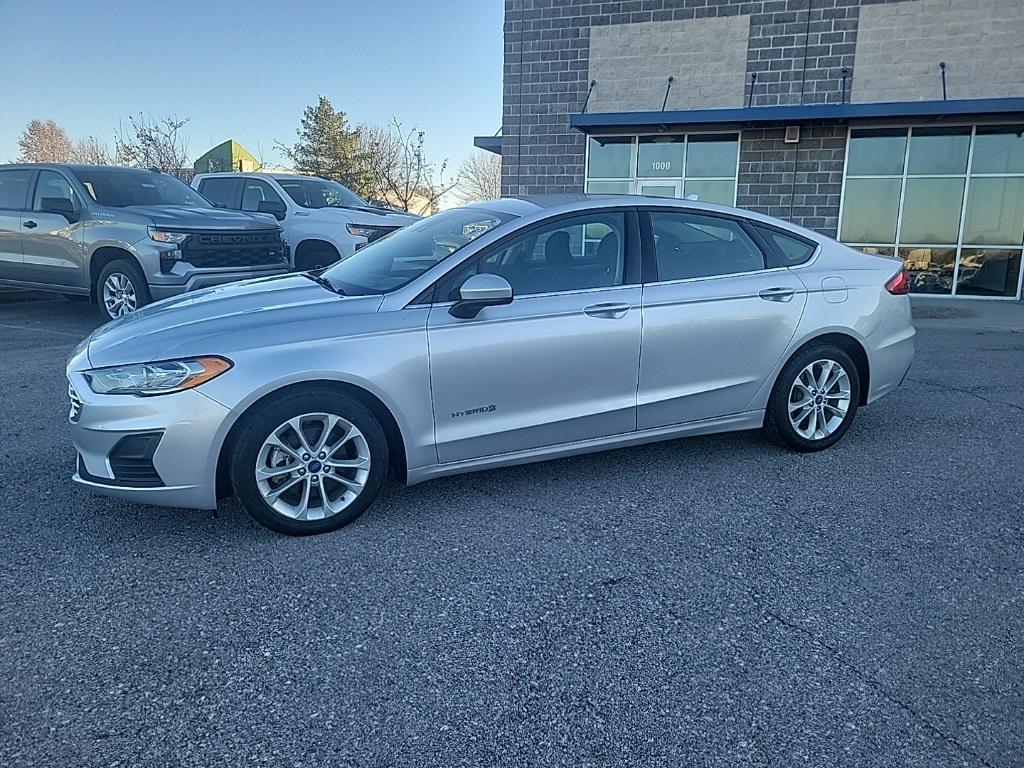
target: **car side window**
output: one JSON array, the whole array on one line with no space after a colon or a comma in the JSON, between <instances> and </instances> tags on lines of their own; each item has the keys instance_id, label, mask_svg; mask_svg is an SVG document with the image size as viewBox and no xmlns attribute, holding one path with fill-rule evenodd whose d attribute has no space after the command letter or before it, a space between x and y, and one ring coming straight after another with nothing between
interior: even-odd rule
<instances>
[{"instance_id":1,"label":"car side window","mask_svg":"<svg viewBox=\"0 0 1024 768\"><path fill-rule=\"evenodd\" d=\"M795 266L806 262L815 251L816 245L805 240L784 234L775 230L761 227L757 227L759 233L766 239L774 243L781 255L786 266Z\"/></svg>"},{"instance_id":2,"label":"car side window","mask_svg":"<svg viewBox=\"0 0 1024 768\"><path fill-rule=\"evenodd\" d=\"M0 209L24 210L27 202L29 184L32 171L23 169L0 170Z\"/></svg>"},{"instance_id":3,"label":"car side window","mask_svg":"<svg viewBox=\"0 0 1024 768\"><path fill-rule=\"evenodd\" d=\"M71 201L77 209L77 197L73 188L64 176L59 173L48 170L42 170L39 175L35 191L32 207L33 211L41 211L43 198L63 198Z\"/></svg>"},{"instance_id":4,"label":"car side window","mask_svg":"<svg viewBox=\"0 0 1024 768\"><path fill-rule=\"evenodd\" d=\"M220 178L215 177L201 180L199 189L200 193L217 206L224 208L237 209L237 195L239 180L235 178Z\"/></svg>"},{"instance_id":5,"label":"car side window","mask_svg":"<svg viewBox=\"0 0 1024 768\"><path fill-rule=\"evenodd\" d=\"M765 269L764 255L738 222L729 219L686 212L666 212L656 211L651 213L658 277L659 282L734 274Z\"/></svg>"},{"instance_id":6,"label":"car side window","mask_svg":"<svg viewBox=\"0 0 1024 768\"><path fill-rule=\"evenodd\" d=\"M244 183L241 204L241 211L257 211L260 202L269 201L284 203L276 191L265 181L258 179L246 179Z\"/></svg>"},{"instance_id":7,"label":"car side window","mask_svg":"<svg viewBox=\"0 0 1024 768\"><path fill-rule=\"evenodd\" d=\"M472 260L441 281L436 296L440 302L457 300L459 288L468 277L481 273L499 274L510 282L515 296L563 292L623 285L626 232L624 215L621 211L589 214L556 221L514 238Z\"/></svg>"}]
</instances>

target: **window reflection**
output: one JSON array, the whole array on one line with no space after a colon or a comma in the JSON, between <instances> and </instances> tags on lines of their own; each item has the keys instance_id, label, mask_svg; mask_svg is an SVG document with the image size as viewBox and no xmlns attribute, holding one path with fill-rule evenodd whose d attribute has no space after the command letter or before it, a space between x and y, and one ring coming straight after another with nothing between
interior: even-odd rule
<instances>
[{"instance_id":1,"label":"window reflection","mask_svg":"<svg viewBox=\"0 0 1024 768\"><path fill-rule=\"evenodd\" d=\"M1021 263L1021 251L1006 249L975 249L963 248L961 255L957 285L957 294L984 296L1016 296L1019 284Z\"/></svg>"},{"instance_id":2,"label":"window reflection","mask_svg":"<svg viewBox=\"0 0 1024 768\"><path fill-rule=\"evenodd\" d=\"M899 175L903 173L904 160L906 148L906 129L893 130L892 129L852 131L849 148L846 173L851 176L860 175Z\"/></svg>"},{"instance_id":3,"label":"window reflection","mask_svg":"<svg viewBox=\"0 0 1024 768\"><path fill-rule=\"evenodd\" d=\"M895 242L901 183L901 179L848 179L846 186L842 224L841 238L844 242L877 243Z\"/></svg>"},{"instance_id":4,"label":"window reflection","mask_svg":"<svg viewBox=\"0 0 1024 768\"><path fill-rule=\"evenodd\" d=\"M687 147L686 168L686 177L732 177L736 174L738 143L734 137L727 137L691 136Z\"/></svg>"},{"instance_id":5,"label":"window reflection","mask_svg":"<svg viewBox=\"0 0 1024 768\"><path fill-rule=\"evenodd\" d=\"M971 173L978 174L1024 173L1024 126L978 126L976 133Z\"/></svg>"},{"instance_id":6,"label":"window reflection","mask_svg":"<svg viewBox=\"0 0 1024 768\"><path fill-rule=\"evenodd\" d=\"M915 293L951 294L956 258L956 247L952 248L900 248L899 254L911 276L911 291Z\"/></svg>"},{"instance_id":7,"label":"window reflection","mask_svg":"<svg viewBox=\"0 0 1024 768\"><path fill-rule=\"evenodd\" d=\"M959 227L963 196L964 182L962 178L913 178L907 180L906 185L900 240L904 243L955 244L958 239Z\"/></svg>"},{"instance_id":8,"label":"window reflection","mask_svg":"<svg viewBox=\"0 0 1024 768\"><path fill-rule=\"evenodd\" d=\"M589 139L589 176L593 178L629 178L632 153L633 137L606 137Z\"/></svg>"},{"instance_id":9,"label":"window reflection","mask_svg":"<svg viewBox=\"0 0 1024 768\"><path fill-rule=\"evenodd\" d=\"M688 179L685 183L683 193L684 197L696 194L699 200L729 206L733 205L735 197L735 184L733 180L696 180Z\"/></svg>"},{"instance_id":10,"label":"window reflection","mask_svg":"<svg viewBox=\"0 0 1024 768\"><path fill-rule=\"evenodd\" d=\"M915 128L911 135L907 175L940 174L964 174L966 170L971 132L969 128Z\"/></svg>"},{"instance_id":11,"label":"window reflection","mask_svg":"<svg viewBox=\"0 0 1024 768\"><path fill-rule=\"evenodd\" d=\"M964 242L972 244L1017 245L1024 242L1024 177L987 178L971 178L965 225Z\"/></svg>"}]
</instances>

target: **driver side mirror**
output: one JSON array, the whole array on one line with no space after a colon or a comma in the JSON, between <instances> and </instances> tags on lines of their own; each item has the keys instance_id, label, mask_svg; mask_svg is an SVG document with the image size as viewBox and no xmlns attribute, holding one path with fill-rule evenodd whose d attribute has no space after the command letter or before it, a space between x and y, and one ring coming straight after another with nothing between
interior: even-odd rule
<instances>
[{"instance_id":1,"label":"driver side mirror","mask_svg":"<svg viewBox=\"0 0 1024 768\"><path fill-rule=\"evenodd\" d=\"M278 220L284 220L287 209L285 204L281 201L269 200L258 201L257 208L257 212L272 214Z\"/></svg>"},{"instance_id":2,"label":"driver side mirror","mask_svg":"<svg viewBox=\"0 0 1024 768\"><path fill-rule=\"evenodd\" d=\"M488 273L481 273L470 277L463 283L459 290L459 300L448 310L452 316L462 319L472 319L484 308L490 306L507 305L513 301L513 289L509 282L502 276Z\"/></svg>"},{"instance_id":3,"label":"driver side mirror","mask_svg":"<svg viewBox=\"0 0 1024 768\"><path fill-rule=\"evenodd\" d=\"M74 204L72 200L64 197L44 197L40 199L40 211L62 215L70 222L74 222L77 218Z\"/></svg>"}]
</instances>

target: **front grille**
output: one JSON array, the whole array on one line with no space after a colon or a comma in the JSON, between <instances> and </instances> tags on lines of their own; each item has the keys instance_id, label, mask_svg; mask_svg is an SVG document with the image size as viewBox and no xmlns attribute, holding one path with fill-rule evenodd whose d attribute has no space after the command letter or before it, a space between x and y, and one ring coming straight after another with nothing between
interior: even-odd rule
<instances>
[{"instance_id":1,"label":"front grille","mask_svg":"<svg viewBox=\"0 0 1024 768\"><path fill-rule=\"evenodd\" d=\"M279 266L287 264L287 253L278 230L264 230L253 232L193 232L180 247L183 260L198 268L234 268L254 266Z\"/></svg>"},{"instance_id":2,"label":"front grille","mask_svg":"<svg viewBox=\"0 0 1024 768\"><path fill-rule=\"evenodd\" d=\"M79 420L81 413L82 403L75 389L70 381L68 383L68 395L70 402L69 416L68 417L70 422L75 423Z\"/></svg>"}]
</instances>

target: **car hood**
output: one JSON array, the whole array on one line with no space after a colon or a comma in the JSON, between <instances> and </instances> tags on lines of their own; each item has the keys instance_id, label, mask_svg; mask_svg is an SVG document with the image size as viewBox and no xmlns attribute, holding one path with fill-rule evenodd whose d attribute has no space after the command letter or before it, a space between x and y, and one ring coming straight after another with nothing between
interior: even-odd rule
<instances>
[{"instance_id":1,"label":"car hood","mask_svg":"<svg viewBox=\"0 0 1024 768\"><path fill-rule=\"evenodd\" d=\"M387 226L396 227L405 226L418 221L422 217L405 212L371 206L363 207L356 207L326 207L314 209L303 209L302 213L323 221L351 222L371 226Z\"/></svg>"},{"instance_id":2,"label":"car hood","mask_svg":"<svg viewBox=\"0 0 1024 768\"><path fill-rule=\"evenodd\" d=\"M348 315L376 313L382 303L382 296L343 297L330 291L300 273L231 283L174 297L149 305L97 329L88 339L87 356L92 367L100 367L157 360L188 355L231 354L224 346L224 339L232 338L232 345L243 344L254 347L286 342L291 338L300 339L322 329L336 336L340 331L338 318Z\"/></svg>"},{"instance_id":3,"label":"car hood","mask_svg":"<svg viewBox=\"0 0 1024 768\"><path fill-rule=\"evenodd\" d=\"M270 214L257 214L217 208L201 208L166 206L126 206L126 210L145 216L151 220L154 226L178 229L231 230L258 230L273 229L278 227L277 221Z\"/></svg>"}]
</instances>

